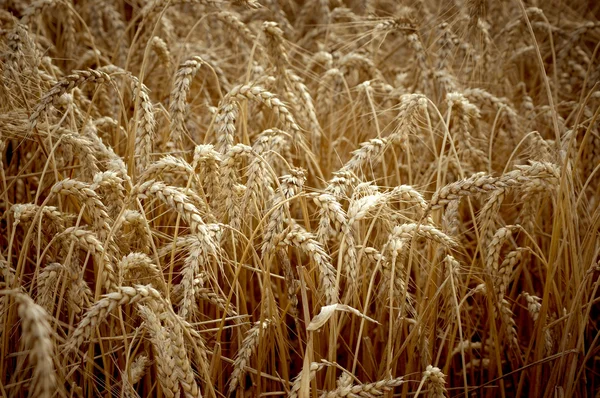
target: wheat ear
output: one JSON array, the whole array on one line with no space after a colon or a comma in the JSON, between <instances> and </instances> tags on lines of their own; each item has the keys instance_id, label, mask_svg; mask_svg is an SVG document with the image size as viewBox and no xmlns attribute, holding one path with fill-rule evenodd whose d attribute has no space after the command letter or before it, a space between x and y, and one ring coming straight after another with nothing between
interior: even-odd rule
<instances>
[{"instance_id":1,"label":"wheat ear","mask_svg":"<svg viewBox=\"0 0 600 398\"><path fill-rule=\"evenodd\" d=\"M48 313L40 306L36 304L30 297L23 293L15 292L14 297L18 307L18 314L21 320L22 336L23 342L28 351L28 358L33 368L33 374L29 392L30 396L51 398L57 392L56 373L53 361L55 355L54 351L53 334L50 326Z\"/></svg>"},{"instance_id":2,"label":"wheat ear","mask_svg":"<svg viewBox=\"0 0 600 398\"><path fill-rule=\"evenodd\" d=\"M271 320L268 319L263 322L256 322L252 328L248 331L236 356L234 362L234 369L231 375L229 383L229 389L228 389L230 396L234 392L242 379L246 371L245 368L249 361L252 354L256 351L261 335L262 335L264 339L264 335L267 329L271 324Z\"/></svg>"},{"instance_id":3,"label":"wheat ear","mask_svg":"<svg viewBox=\"0 0 600 398\"><path fill-rule=\"evenodd\" d=\"M132 287L128 286L119 287L116 291L106 294L89 308L85 315L76 328L71 334L68 339L65 348L66 353L71 353L75 351L85 342L90 340L93 331L99 324L103 322L114 309L129 304L133 304L139 302L150 302L155 306L162 307L162 296L158 291L149 285L137 285Z\"/></svg>"},{"instance_id":4,"label":"wheat ear","mask_svg":"<svg viewBox=\"0 0 600 398\"><path fill-rule=\"evenodd\" d=\"M45 115L52 105L56 104L59 97L73 89L74 87L78 87L86 83L102 84L110 81L110 76L103 72L95 70L87 70L85 71L75 71L71 74L63 78L58 82L48 91L44 94L34 109L29 119L29 121L31 128L35 128L39 118L43 115Z\"/></svg>"}]
</instances>

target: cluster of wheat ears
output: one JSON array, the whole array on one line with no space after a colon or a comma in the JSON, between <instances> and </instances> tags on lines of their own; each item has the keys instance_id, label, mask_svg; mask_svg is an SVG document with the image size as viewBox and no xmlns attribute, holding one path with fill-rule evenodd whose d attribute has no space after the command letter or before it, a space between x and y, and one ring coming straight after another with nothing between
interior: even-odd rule
<instances>
[{"instance_id":1,"label":"cluster of wheat ears","mask_svg":"<svg viewBox=\"0 0 600 398\"><path fill-rule=\"evenodd\" d=\"M600 187L600 21L600 4L593 1L377 0L34 0L1 0L0 27L0 396L5 397L420 397L472 396L593 397L600 389Z\"/></svg>"}]
</instances>

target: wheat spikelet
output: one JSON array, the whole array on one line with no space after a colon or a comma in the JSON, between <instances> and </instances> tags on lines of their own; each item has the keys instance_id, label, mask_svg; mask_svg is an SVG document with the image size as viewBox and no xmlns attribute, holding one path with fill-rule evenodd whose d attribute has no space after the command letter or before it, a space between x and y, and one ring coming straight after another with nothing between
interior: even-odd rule
<instances>
[{"instance_id":1,"label":"wheat spikelet","mask_svg":"<svg viewBox=\"0 0 600 398\"><path fill-rule=\"evenodd\" d=\"M150 156L153 151L153 146L156 124L154 113L154 107L149 95L149 90L146 85L142 83L136 78L132 78L131 83L134 96L134 100L137 104L136 98L139 94L139 102L138 115L136 120L135 137L135 155L137 159L136 165L139 174L145 170L150 162Z\"/></svg>"},{"instance_id":2,"label":"wheat spikelet","mask_svg":"<svg viewBox=\"0 0 600 398\"><path fill-rule=\"evenodd\" d=\"M196 287L194 283L198 275L207 268L209 256L218 258L218 248L216 244L220 239L221 229L219 225L208 225L207 229L210 235L205 239L197 239L189 246L189 254L186 259L182 271L182 279L181 283L183 290L179 315L185 319L190 319L193 314L193 309L195 306L194 298L196 294Z\"/></svg>"},{"instance_id":3,"label":"wheat spikelet","mask_svg":"<svg viewBox=\"0 0 600 398\"><path fill-rule=\"evenodd\" d=\"M225 312L230 316L234 317L238 315L237 311L232 303L228 303L226 298L214 292L209 289L201 287L202 283L197 282L199 278L196 278L194 281L195 291L197 298L207 301L215 305L219 308Z\"/></svg>"},{"instance_id":4,"label":"wheat spikelet","mask_svg":"<svg viewBox=\"0 0 600 398\"><path fill-rule=\"evenodd\" d=\"M186 195L176 188L154 180L150 180L136 186L133 190L133 194L142 199L151 196L155 196L174 210L188 223L192 232L201 236L207 236L206 227L199 210L190 200Z\"/></svg>"},{"instance_id":5,"label":"wheat spikelet","mask_svg":"<svg viewBox=\"0 0 600 398\"><path fill-rule=\"evenodd\" d=\"M289 110L277 96L256 83L234 86L225 96L219 109L224 108L223 119L229 123L236 118L234 111L229 108L233 107L232 101L251 100L264 105L273 111L283 127L285 131L289 132L297 140L302 140L302 134L294 118ZM231 128L223 129L224 134L219 134L221 148L227 148L228 145L232 145L233 141ZM220 112L214 124L216 124L219 119Z\"/></svg>"},{"instance_id":6,"label":"wheat spikelet","mask_svg":"<svg viewBox=\"0 0 600 398\"><path fill-rule=\"evenodd\" d=\"M130 372L129 376L131 385L137 384L141 380L144 375L149 364L149 358L144 355L138 355L134 360L130 368Z\"/></svg>"},{"instance_id":7,"label":"wheat spikelet","mask_svg":"<svg viewBox=\"0 0 600 398\"><path fill-rule=\"evenodd\" d=\"M103 270L98 281L98 282L103 284L105 290L109 292L118 286L117 281L117 276L113 264L115 263L114 254L109 253L112 251L114 253L114 250L106 250L99 239L99 237L93 232L76 227L68 227L62 234L66 239L68 243L75 243L92 254L99 266Z\"/></svg>"},{"instance_id":8,"label":"wheat spikelet","mask_svg":"<svg viewBox=\"0 0 600 398\"><path fill-rule=\"evenodd\" d=\"M529 313L531 317L534 322L537 321L542 304L541 303L541 298L530 294L526 292L522 292L523 297L526 299L527 303L527 308Z\"/></svg>"},{"instance_id":9,"label":"wheat spikelet","mask_svg":"<svg viewBox=\"0 0 600 398\"><path fill-rule=\"evenodd\" d=\"M186 101L187 95L190 90L192 81L194 77L205 62L200 56L194 56L182 64L176 74L174 84L171 93L170 105L171 123L171 138L176 144L180 141L182 136L185 132L185 122L184 124Z\"/></svg>"},{"instance_id":10,"label":"wheat spikelet","mask_svg":"<svg viewBox=\"0 0 600 398\"><path fill-rule=\"evenodd\" d=\"M55 306L53 294L61 275L65 268L61 263L51 263L44 267L42 271L38 275L37 281L38 289L38 294L36 298L37 304L41 306L48 314L52 314Z\"/></svg>"},{"instance_id":11,"label":"wheat spikelet","mask_svg":"<svg viewBox=\"0 0 600 398\"><path fill-rule=\"evenodd\" d=\"M512 278L512 274L515 267L522 259L524 254L529 250L525 248L517 248L517 249L508 253L502 262L499 266L497 272L494 277L494 281L493 283L497 290L499 300L503 299L509 284Z\"/></svg>"},{"instance_id":12,"label":"wheat spikelet","mask_svg":"<svg viewBox=\"0 0 600 398\"><path fill-rule=\"evenodd\" d=\"M142 180L147 180L158 177L164 177L165 175L178 173L187 178L194 175L195 170L186 160L181 158L170 155L166 155L157 161L152 163L145 168L143 175L139 178Z\"/></svg>"},{"instance_id":13,"label":"wheat spikelet","mask_svg":"<svg viewBox=\"0 0 600 398\"><path fill-rule=\"evenodd\" d=\"M470 162L476 170L482 167L486 155L478 148L473 143L471 134L469 132L472 121L476 120L480 117L478 108L472 104L460 93L453 92L446 95L447 100L452 108L453 115L456 119L456 127L454 128L456 145L458 153Z\"/></svg>"},{"instance_id":14,"label":"wheat spikelet","mask_svg":"<svg viewBox=\"0 0 600 398\"><path fill-rule=\"evenodd\" d=\"M232 228L239 230L241 225L241 218L240 199L236 193L236 188L241 186L237 182L237 173L236 166L241 158L252 155L252 148L246 145L241 144L237 144L230 147L224 156L221 167L223 180L221 193L222 205L221 213L223 219L227 219Z\"/></svg>"},{"instance_id":15,"label":"wheat spikelet","mask_svg":"<svg viewBox=\"0 0 600 398\"><path fill-rule=\"evenodd\" d=\"M412 239L415 235L422 238L426 238L444 245L450 248L456 246L456 242L450 237L431 225L421 225L412 223L395 226L390 236L390 239L395 239L408 240Z\"/></svg>"},{"instance_id":16,"label":"wheat spikelet","mask_svg":"<svg viewBox=\"0 0 600 398\"><path fill-rule=\"evenodd\" d=\"M81 157L82 165L83 169L87 175L94 175L100 171L100 170L97 164L98 161L94 155L93 149L90 140L85 137L75 134L66 133L61 135L61 140L66 144L70 145L74 148L76 153L81 153Z\"/></svg>"},{"instance_id":17,"label":"wheat spikelet","mask_svg":"<svg viewBox=\"0 0 600 398\"><path fill-rule=\"evenodd\" d=\"M297 377L292 380L292 386L289 393L288 398L297 398L301 387L302 373L300 373ZM316 376L317 372L326 366L328 366L324 363L311 362L309 366L309 382L313 380Z\"/></svg>"},{"instance_id":18,"label":"wheat spikelet","mask_svg":"<svg viewBox=\"0 0 600 398\"><path fill-rule=\"evenodd\" d=\"M195 398L201 398L202 396L201 392L197 385L187 352L184 341L182 328L178 322L174 322L170 325L170 339L174 361L179 378L179 381L186 397Z\"/></svg>"},{"instance_id":19,"label":"wheat spikelet","mask_svg":"<svg viewBox=\"0 0 600 398\"><path fill-rule=\"evenodd\" d=\"M257 44L257 39L255 34L251 30L244 22L240 20L238 16L231 12L227 11L219 11L215 16L229 28L242 40L250 47L251 47Z\"/></svg>"},{"instance_id":20,"label":"wheat spikelet","mask_svg":"<svg viewBox=\"0 0 600 398\"><path fill-rule=\"evenodd\" d=\"M371 59L361 54L354 52L351 53L346 55L339 61L339 68L341 72L345 75L350 73L351 71L356 70L363 72L367 77L368 80L379 80L386 81L379 70Z\"/></svg>"},{"instance_id":21,"label":"wheat spikelet","mask_svg":"<svg viewBox=\"0 0 600 398\"><path fill-rule=\"evenodd\" d=\"M318 115L322 118L328 117L330 112L334 109L334 100L336 95L342 92L344 85L344 74L337 68L329 68L323 75L319 82L319 86L317 90L317 107ZM328 95L331 90L332 94Z\"/></svg>"},{"instance_id":22,"label":"wheat spikelet","mask_svg":"<svg viewBox=\"0 0 600 398\"><path fill-rule=\"evenodd\" d=\"M130 250L147 251L148 245L148 238L145 226L146 221L144 217L140 212L133 210L125 210L115 222L114 227L114 233L118 235L120 243L129 246Z\"/></svg>"},{"instance_id":23,"label":"wheat spikelet","mask_svg":"<svg viewBox=\"0 0 600 398\"><path fill-rule=\"evenodd\" d=\"M86 209L89 213L93 223L93 227L99 238L103 240L107 238L110 231L110 227L109 223L110 219L106 207L99 198L91 185L83 182L71 179L65 179L53 185L50 193L68 196L73 196L77 198L86 205Z\"/></svg>"},{"instance_id":24,"label":"wheat spikelet","mask_svg":"<svg viewBox=\"0 0 600 398\"><path fill-rule=\"evenodd\" d=\"M308 129L311 139L311 144L313 149L321 148L322 132L320 123L318 119L316 110L313 99L307 87L299 76L287 70L288 77L291 82L291 89L297 93L300 102L298 111L308 122Z\"/></svg>"},{"instance_id":25,"label":"wheat spikelet","mask_svg":"<svg viewBox=\"0 0 600 398\"><path fill-rule=\"evenodd\" d=\"M516 129L518 125L517 116L518 115L512 104L510 104L506 98L499 98L481 88L469 88L462 91L462 93L466 98L472 102L483 104L495 107L499 111L503 111L503 116L506 117L508 124L507 129Z\"/></svg>"},{"instance_id":26,"label":"wheat spikelet","mask_svg":"<svg viewBox=\"0 0 600 398\"><path fill-rule=\"evenodd\" d=\"M335 235L340 243L344 241L344 248L341 250L342 260L345 265L345 269L347 269L348 281L347 296L352 297L354 292L355 282L358 281L358 263L354 233L346 214L339 203L333 195L326 194L322 194L313 198L314 202L319 206L321 214L317 238L321 243L325 243L325 237L331 234Z\"/></svg>"},{"instance_id":27,"label":"wheat spikelet","mask_svg":"<svg viewBox=\"0 0 600 398\"><path fill-rule=\"evenodd\" d=\"M129 370L129 375L132 385L138 383L144 376L145 371L146 373L146 368L150 365L150 361L147 356L143 355L138 355L133 361Z\"/></svg>"},{"instance_id":28,"label":"wheat spikelet","mask_svg":"<svg viewBox=\"0 0 600 398\"><path fill-rule=\"evenodd\" d=\"M445 376L438 367L434 367L430 365L428 365L425 372L424 371L423 377L428 383L430 389L429 396L433 398L441 398L446 397L447 393L445 386Z\"/></svg>"},{"instance_id":29,"label":"wheat spikelet","mask_svg":"<svg viewBox=\"0 0 600 398\"><path fill-rule=\"evenodd\" d=\"M83 135L90 139L93 147L96 152L96 157L101 161L105 161L107 165L107 169L119 173L120 177L129 183L132 181L127 171L127 168L122 158L115 153L112 147L106 145L99 136L97 128L93 123L87 123L83 128Z\"/></svg>"},{"instance_id":30,"label":"wheat spikelet","mask_svg":"<svg viewBox=\"0 0 600 398\"><path fill-rule=\"evenodd\" d=\"M348 373L344 371L336 381L337 388L335 390L324 393L320 395L320 398L337 398L347 396L350 392L352 385L352 376Z\"/></svg>"},{"instance_id":31,"label":"wheat spikelet","mask_svg":"<svg viewBox=\"0 0 600 398\"><path fill-rule=\"evenodd\" d=\"M153 306L160 308L162 305L162 297L159 292L149 285L137 285L132 287L128 286L124 287L118 287L116 291L106 294L89 308L75 330L70 334L65 347L66 353L71 353L79 349L80 346L91 338L93 330L101 323L106 320L109 314L115 309L124 305L150 301Z\"/></svg>"},{"instance_id":32,"label":"wheat spikelet","mask_svg":"<svg viewBox=\"0 0 600 398\"><path fill-rule=\"evenodd\" d=\"M267 51L271 59L275 65L276 71L281 78L283 85L287 88L286 95L291 103L295 105L296 111L307 121L313 149L319 148L322 134L321 127L317 116L312 97L308 89L299 76L289 69L290 63L283 42L283 32L275 22L268 21L263 23L263 28L267 41ZM295 134L295 129L291 131Z\"/></svg>"},{"instance_id":33,"label":"wheat spikelet","mask_svg":"<svg viewBox=\"0 0 600 398\"><path fill-rule=\"evenodd\" d=\"M171 61L171 54L167 44L162 38L158 36L154 36L151 41L151 45L153 50L156 54L159 59L163 64L167 70L167 74L169 74L171 67L172 62Z\"/></svg>"},{"instance_id":34,"label":"wheat spikelet","mask_svg":"<svg viewBox=\"0 0 600 398\"><path fill-rule=\"evenodd\" d=\"M306 69L309 71L313 71L319 67L326 71L333 67L333 58L332 54L326 51L318 51L312 55Z\"/></svg>"},{"instance_id":35,"label":"wheat spikelet","mask_svg":"<svg viewBox=\"0 0 600 398\"><path fill-rule=\"evenodd\" d=\"M498 189L498 178L493 177L482 173L477 173L470 177L447 185L435 192L429 204L429 209L435 209L449 203L462 197L492 191Z\"/></svg>"},{"instance_id":36,"label":"wheat spikelet","mask_svg":"<svg viewBox=\"0 0 600 398\"><path fill-rule=\"evenodd\" d=\"M203 171L202 188L202 192L207 199L207 202L211 203L211 199L216 199L218 183L220 175L221 155L216 151L212 145L199 145L195 147L192 165L193 169Z\"/></svg>"},{"instance_id":37,"label":"wheat spikelet","mask_svg":"<svg viewBox=\"0 0 600 398\"><path fill-rule=\"evenodd\" d=\"M512 235L513 231L519 228L519 226L514 226L510 226L504 227L497 230L488 246L485 261L485 267L486 271L490 273L495 275L498 271L498 265L500 254L500 250L502 246ZM499 288L496 285L495 288Z\"/></svg>"},{"instance_id":38,"label":"wheat spikelet","mask_svg":"<svg viewBox=\"0 0 600 398\"><path fill-rule=\"evenodd\" d=\"M18 308L18 314L21 320L22 338L23 343L28 351L28 359L33 368L32 375L32 379L29 392L30 396L43 397L51 397L57 392L58 388L56 380L56 373L53 362L54 354L54 343L52 337L52 330L50 326L48 313L42 307L38 305L28 296L25 293L17 292L12 293Z\"/></svg>"},{"instance_id":39,"label":"wheat spikelet","mask_svg":"<svg viewBox=\"0 0 600 398\"><path fill-rule=\"evenodd\" d=\"M286 218L290 208L289 202L287 200L298 194L301 190L305 180L305 174L303 170L299 169L292 169L289 174L281 177L281 185L271 199L271 208L276 210L272 212L267 226L264 232L263 243L261 249L264 256L272 252L275 248L278 242L275 242L284 231Z\"/></svg>"},{"instance_id":40,"label":"wheat spikelet","mask_svg":"<svg viewBox=\"0 0 600 398\"><path fill-rule=\"evenodd\" d=\"M284 137L284 132L278 129L269 129L262 132L251 147L256 156L252 160L246 173L247 176L246 189L241 205L242 209L247 209L251 201L253 202L253 207L258 207L261 211L260 206L266 202L265 191L270 191L270 187L273 179L271 174L268 169L275 159L276 154L288 143Z\"/></svg>"},{"instance_id":41,"label":"wheat spikelet","mask_svg":"<svg viewBox=\"0 0 600 398\"><path fill-rule=\"evenodd\" d=\"M4 76L7 81L9 81L10 74L10 70L18 71L25 70L27 66L27 59L25 56L25 52L30 52L33 47L35 46L33 40L31 40L26 24L15 23L13 28L7 35L7 39L6 43L9 50L6 55L6 65L4 69Z\"/></svg>"},{"instance_id":42,"label":"wheat spikelet","mask_svg":"<svg viewBox=\"0 0 600 398\"><path fill-rule=\"evenodd\" d=\"M122 391L125 397L130 398L139 397L138 393L135 390L134 385L138 383L145 374L150 361L148 357L144 355L138 355L133 361L129 367L129 371L128 374L122 373L123 380L122 387Z\"/></svg>"},{"instance_id":43,"label":"wheat spikelet","mask_svg":"<svg viewBox=\"0 0 600 398\"><path fill-rule=\"evenodd\" d=\"M157 287L166 292L166 286L163 278L161 269L157 266L149 256L143 253L139 253L133 252L123 257L118 265L119 279L119 286L126 285L125 281L132 279L135 270L139 269L143 275L148 273L152 281ZM147 275L144 279L148 278Z\"/></svg>"},{"instance_id":44,"label":"wheat spikelet","mask_svg":"<svg viewBox=\"0 0 600 398\"><path fill-rule=\"evenodd\" d=\"M441 207L447 204L451 201L466 196L494 191L518 186L527 182L531 179L536 179L557 178L560 174L560 170L556 165L546 162L537 162L535 161L525 166L518 166L517 169L507 173L499 177L494 177L481 173L477 173L470 177L447 185L435 192L429 204L429 210Z\"/></svg>"},{"instance_id":45,"label":"wheat spikelet","mask_svg":"<svg viewBox=\"0 0 600 398\"><path fill-rule=\"evenodd\" d=\"M459 342L453 350L452 352L452 356L460 354L461 352L465 352L475 350L482 350L484 347L484 343L480 341L462 340L464 341Z\"/></svg>"},{"instance_id":46,"label":"wheat spikelet","mask_svg":"<svg viewBox=\"0 0 600 398\"><path fill-rule=\"evenodd\" d=\"M48 222L48 226L57 231L61 231L64 230L65 223L68 219L67 215L61 212L55 206L38 206L32 203L26 203L24 204L18 203L11 206L8 212L13 214L15 225L18 225L22 223L28 223L32 222L38 213L41 215L41 220L44 222Z\"/></svg>"},{"instance_id":47,"label":"wheat spikelet","mask_svg":"<svg viewBox=\"0 0 600 398\"><path fill-rule=\"evenodd\" d=\"M348 224L352 226L357 222L365 218L368 213L374 208L378 207L386 202L388 198L387 196L381 193L376 193L374 194L365 196L351 201L348 211Z\"/></svg>"},{"instance_id":48,"label":"wheat spikelet","mask_svg":"<svg viewBox=\"0 0 600 398\"><path fill-rule=\"evenodd\" d=\"M84 271L78 262L73 259L65 264L65 271L68 277L66 286L67 304L70 311L74 316L75 319L79 320L80 315L84 309L89 307L94 300L94 295L84 279Z\"/></svg>"},{"instance_id":49,"label":"wheat spikelet","mask_svg":"<svg viewBox=\"0 0 600 398\"><path fill-rule=\"evenodd\" d=\"M320 194L313 197L314 203L320 208L319 219L319 228L317 233L317 237L319 241L324 243L329 236L334 236L342 231L343 224L347 224L347 216L341 204L333 195L327 194Z\"/></svg>"},{"instance_id":50,"label":"wheat spikelet","mask_svg":"<svg viewBox=\"0 0 600 398\"><path fill-rule=\"evenodd\" d=\"M245 367L249 362L250 358L257 348L262 335L263 340L265 334L272 322L269 318L264 321L256 322L252 328L247 332L242 344L237 353L234 362L234 369L230 377L228 390L230 395L234 393L246 372Z\"/></svg>"},{"instance_id":51,"label":"wheat spikelet","mask_svg":"<svg viewBox=\"0 0 600 398\"><path fill-rule=\"evenodd\" d=\"M380 295L384 297L387 296L389 301L396 298L405 303L404 309L412 316L416 318L415 301L408 289L407 279L402 273L397 271L398 260L403 258L406 253L406 240L390 236L390 237L384 248L386 256L381 255L377 256L378 260L382 262L383 266L382 272L386 282L381 285L381 290ZM400 316L404 316L402 313Z\"/></svg>"},{"instance_id":52,"label":"wheat spikelet","mask_svg":"<svg viewBox=\"0 0 600 398\"><path fill-rule=\"evenodd\" d=\"M372 167L376 165L380 160L380 156L386 148L388 141L386 138L375 138L360 144L360 148L352 152L352 158L340 169L346 171L356 174L357 171L368 165Z\"/></svg>"},{"instance_id":53,"label":"wheat spikelet","mask_svg":"<svg viewBox=\"0 0 600 398\"><path fill-rule=\"evenodd\" d=\"M413 187L409 185L399 185L401 186L394 187L392 191L389 192L389 197L388 201L395 199L397 199L411 203L415 203L419 211L418 213L420 217L425 217L427 214L427 210L428 204L421 193L420 193ZM425 220L427 224L433 224L431 217L427 216Z\"/></svg>"},{"instance_id":54,"label":"wheat spikelet","mask_svg":"<svg viewBox=\"0 0 600 398\"><path fill-rule=\"evenodd\" d=\"M220 153L225 154L234 143L235 131L235 123L238 113L237 106L233 103L229 101L223 101L219 107L215 119L215 127L218 139L218 144L217 148Z\"/></svg>"},{"instance_id":55,"label":"wheat spikelet","mask_svg":"<svg viewBox=\"0 0 600 398\"><path fill-rule=\"evenodd\" d=\"M333 391L321 395L321 397L329 398L344 397L375 397L382 396L387 392L392 391L396 387L401 385L406 382L402 376L397 378L377 381L372 383L352 385L351 383L352 379L350 378L348 383L347 381L345 385L340 385Z\"/></svg>"},{"instance_id":56,"label":"wheat spikelet","mask_svg":"<svg viewBox=\"0 0 600 398\"><path fill-rule=\"evenodd\" d=\"M418 119L419 113L427 111L427 97L421 94L406 94L401 96L398 111L397 119L399 123L397 125L387 138L390 143L404 143L408 136L408 134L413 128Z\"/></svg>"},{"instance_id":57,"label":"wheat spikelet","mask_svg":"<svg viewBox=\"0 0 600 398\"><path fill-rule=\"evenodd\" d=\"M325 188L325 192L332 195L339 200L347 197L347 191L350 189L351 185L355 183L356 179L350 172L344 171L335 172L333 177L328 183L327 187Z\"/></svg>"},{"instance_id":58,"label":"wheat spikelet","mask_svg":"<svg viewBox=\"0 0 600 398\"><path fill-rule=\"evenodd\" d=\"M535 296L524 291L520 294L526 299L527 305L527 309L534 323L538 320L542 305L542 298ZM554 343L550 330L547 325L544 328L545 348L547 354L551 353Z\"/></svg>"},{"instance_id":59,"label":"wheat spikelet","mask_svg":"<svg viewBox=\"0 0 600 398\"><path fill-rule=\"evenodd\" d=\"M267 41L267 51L277 70L278 74L287 78L286 70L290 63L283 42L283 32L276 22L266 21L261 25Z\"/></svg>"},{"instance_id":60,"label":"wheat spikelet","mask_svg":"<svg viewBox=\"0 0 600 398\"><path fill-rule=\"evenodd\" d=\"M144 324L150 334L154 354L157 358L156 365L157 369L158 381L165 396L172 398L180 396L180 387L178 381L177 369L174 357L173 346L167 329L163 327L156 313L150 308L143 305L138 305L138 311L144 320Z\"/></svg>"},{"instance_id":61,"label":"wheat spikelet","mask_svg":"<svg viewBox=\"0 0 600 398\"><path fill-rule=\"evenodd\" d=\"M90 186L90 189L101 193L103 198L103 202L108 202L107 211L111 217L118 215L124 205L124 187L123 189L124 180L114 171L107 171L96 173L93 178L93 182Z\"/></svg>"},{"instance_id":62,"label":"wheat spikelet","mask_svg":"<svg viewBox=\"0 0 600 398\"><path fill-rule=\"evenodd\" d=\"M44 95L40 100L34 109L29 119L29 121L31 128L35 128L40 117L46 114L52 105L56 104L59 97L73 89L74 87L78 87L86 83L92 83L98 85L110 81L110 77L106 73L95 70L89 70L85 71L74 71L72 74L65 77L58 82L48 91Z\"/></svg>"},{"instance_id":63,"label":"wheat spikelet","mask_svg":"<svg viewBox=\"0 0 600 398\"><path fill-rule=\"evenodd\" d=\"M298 226L294 226L283 239L279 243L279 245L286 245L300 248L308 254L317 266L319 270L319 282L321 290L325 297L325 302L327 306L338 302L338 292L336 286L335 269L331 264L328 256L319 242L315 240L313 235L302 228Z\"/></svg>"},{"instance_id":64,"label":"wheat spikelet","mask_svg":"<svg viewBox=\"0 0 600 398\"><path fill-rule=\"evenodd\" d=\"M509 302L504 298L506 288L513 269L508 267L516 257L507 257L507 262L502 264L504 268L501 270L498 269L498 262L502 245L510 238L512 233L517 227L513 226L507 226L498 230L494 235L488 247L485 264L485 268L490 274L493 291L496 297L497 307L500 313L502 322L505 327L511 345L519 352L518 338L516 330L516 324L512 310Z\"/></svg>"},{"instance_id":65,"label":"wheat spikelet","mask_svg":"<svg viewBox=\"0 0 600 398\"><path fill-rule=\"evenodd\" d=\"M505 299L498 302L498 310L500 313L501 320L506 332L509 343L516 353L520 352L518 340L518 336L516 328L516 323L514 318L514 314L511 307L510 303Z\"/></svg>"}]
</instances>

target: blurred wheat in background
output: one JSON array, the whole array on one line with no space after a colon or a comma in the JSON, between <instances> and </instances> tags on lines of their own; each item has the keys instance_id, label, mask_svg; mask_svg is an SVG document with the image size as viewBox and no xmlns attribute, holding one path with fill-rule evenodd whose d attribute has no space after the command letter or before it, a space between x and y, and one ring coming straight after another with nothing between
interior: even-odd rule
<instances>
[{"instance_id":1,"label":"blurred wheat in background","mask_svg":"<svg viewBox=\"0 0 600 398\"><path fill-rule=\"evenodd\" d=\"M377 0L1 0L0 19L0 397L451 397L595 397L600 393L600 185L600 2L576 0L431 0L409 1Z\"/></svg>"}]
</instances>

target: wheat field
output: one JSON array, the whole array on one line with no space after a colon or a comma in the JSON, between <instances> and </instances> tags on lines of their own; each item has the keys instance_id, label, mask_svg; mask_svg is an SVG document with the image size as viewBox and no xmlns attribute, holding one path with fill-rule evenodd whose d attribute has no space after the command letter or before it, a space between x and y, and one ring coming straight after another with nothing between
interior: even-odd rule
<instances>
[{"instance_id":1,"label":"wheat field","mask_svg":"<svg viewBox=\"0 0 600 398\"><path fill-rule=\"evenodd\" d=\"M1 0L0 19L0 397L325 397L600 397L600 53L600 2L576 0L413 0Z\"/></svg>"}]
</instances>

